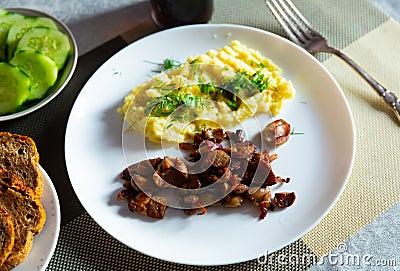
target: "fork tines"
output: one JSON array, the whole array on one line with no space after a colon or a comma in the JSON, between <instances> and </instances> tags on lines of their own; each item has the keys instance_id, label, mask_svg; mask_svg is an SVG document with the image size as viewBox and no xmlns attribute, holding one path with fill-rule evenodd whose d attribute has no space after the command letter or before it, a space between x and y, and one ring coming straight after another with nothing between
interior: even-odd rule
<instances>
[{"instance_id":1,"label":"fork tines","mask_svg":"<svg viewBox=\"0 0 400 271\"><path fill-rule=\"evenodd\" d=\"M271 12L288 35L290 39L297 43L301 43L305 42L316 32L308 21L304 17L290 0L266 0L266 3Z\"/></svg>"}]
</instances>

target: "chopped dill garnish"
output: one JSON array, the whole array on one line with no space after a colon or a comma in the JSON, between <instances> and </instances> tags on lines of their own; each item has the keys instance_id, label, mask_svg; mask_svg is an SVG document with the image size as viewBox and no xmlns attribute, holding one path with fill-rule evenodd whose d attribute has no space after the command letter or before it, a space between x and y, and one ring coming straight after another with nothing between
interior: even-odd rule
<instances>
[{"instance_id":1,"label":"chopped dill garnish","mask_svg":"<svg viewBox=\"0 0 400 271\"><path fill-rule=\"evenodd\" d=\"M225 79L222 83L222 88L226 89L237 94L246 90L252 94L254 94L254 86L250 80L242 73L236 73L234 77L228 78Z\"/></svg>"},{"instance_id":2,"label":"chopped dill garnish","mask_svg":"<svg viewBox=\"0 0 400 271\"><path fill-rule=\"evenodd\" d=\"M198 82L197 86L198 86L201 92L201 93L210 94L214 92L215 92L216 86L214 82L212 83L203 83L203 82L201 78L202 77L198 77Z\"/></svg>"},{"instance_id":3,"label":"chopped dill garnish","mask_svg":"<svg viewBox=\"0 0 400 271\"><path fill-rule=\"evenodd\" d=\"M160 72L164 71L177 67L181 66L183 64L179 61L171 58L165 58L162 63L160 63L149 61L145 61L152 64L155 64L159 66L159 69L155 70L151 70L154 72Z\"/></svg>"},{"instance_id":4,"label":"chopped dill garnish","mask_svg":"<svg viewBox=\"0 0 400 271\"><path fill-rule=\"evenodd\" d=\"M240 106L243 100L239 97L247 98L252 96L259 91L249 79L240 73L236 73L234 77L226 77L222 79L222 81L217 84L215 82L209 83L204 83L200 77L198 80L198 86L202 94L203 93L209 95L210 98L215 101L223 101L229 106L231 110L237 110Z\"/></svg>"},{"instance_id":5,"label":"chopped dill garnish","mask_svg":"<svg viewBox=\"0 0 400 271\"><path fill-rule=\"evenodd\" d=\"M198 63L201 61L197 58L195 59L194 59L187 64L193 64Z\"/></svg>"},{"instance_id":6,"label":"chopped dill garnish","mask_svg":"<svg viewBox=\"0 0 400 271\"><path fill-rule=\"evenodd\" d=\"M214 101L224 101L232 110L236 110L240 107L243 98L247 98L253 96L255 93L264 91L268 87L269 79L262 73L258 71L253 74L251 74L243 70L232 77L223 78L221 82L203 83L201 78L199 76L197 85L201 93L206 94ZM151 116L168 116L181 105L184 105L188 107L197 107L197 105L201 103L201 97L195 95L180 91L175 91L173 86L164 86L154 87L161 90L170 90L170 92L161 96L153 100L150 105L145 111L145 114ZM150 63L157 64L160 68L159 72L168 70L182 65L182 63L171 58L167 58L161 63L148 62ZM195 59L188 64L194 64L198 63L199 59ZM193 77L197 71L195 66ZM264 66L261 62L257 65Z\"/></svg>"},{"instance_id":7,"label":"chopped dill garnish","mask_svg":"<svg viewBox=\"0 0 400 271\"><path fill-rule=\"evenodd\" d=\"M167 126L166 129L170 128L173 124L174 122L183 120L185 121L189 121L198 117L198 116L195 112L191 111L189 112L187 112L182 115L174 115L170 122Z\"/></svg>"},{"instance_id":8,"label":"chopped dill garnish","mask_svg":"<svg viewBox=\"0 0 400 271\"><path fill-rule=\"evenodd\" d=\"M201 97L185 92L181 87L173 91L170 91L159 97L153 99L149 106L145 110L145 114L152 117L165 117L171 114L181 106L185 106L189 108L207 107Z\"/></svg>"},{"instance_id":9,"label":"chopped dill garnish","mask_svg":"<svg viewBox=\"0 0 400 271\"><path fill-rule=\"evenodd\" d=\"M256 71L255 73L251 74L245 71L242 71L241 74L243 75L253 83L257 88L260 92L261 92L267 89L268 85L269 78L266 78L264 74L260 71Z\"/></svg>"},{"instance_id":10,"label":"chopped dill garnish","mask_svg":"<svg viewBox=\"0 0 400 271\"><path fill-rule=\"evenodd\" d=\"M172 59L164 59L163 62L162 66L165 72L165 70L167 70L177 67L178 67L183 64L182 63L176 60Z\"/></svg>"},{"instance_id":11,"label":"chopped dill garnish","mask_svg":"<svg viewBox=\"0 0 400 271\"><path fill-rule=\"evenodd\" d=\"M291 135L302 135L305 133L303 132L295 132L294 128L293 128L290 134Z\"/></svg>"},{"instance_id":12,"label":"chopped dill garnish","mask_svg":"<svg viewBox=\"0 0 400 271\"><path fill-rule=\"evenodd\" d=\"M197 80L199 81L198 86L201 92L208 95L213 101L221 100L227 104L232 110L237 110L241 104L241 100L236 95L241 89L241 85L234 81L235 79L230 78L225 80L222 84L222 86L218 86L214 83L203 83L201 77ZM242 78L244 76L238 75Z\"/></svg>"},{"instance_id":13,"label":"chopped dill garnish","mask_svg":"<svg viewBox=\"0 0 400 271\"><path fill-rule=\"evenodd\" d=\"M125 130L125 132L127 132L132 129L132 127L138 122L136 121L135 121L129 125Z\"/></svg>"},{"instance_id":14,"label":"chopped dill garnish","mask_svg":"<svg viewBox=\"0 0 400 271\"><path fill-rule=\"evenodd\" d=\"M205 125L207 124L203 123L199 125L198 128L193 131L193 132L198 133L196 132L200 132L207 126Z\"/></svg>"}]
</instances>

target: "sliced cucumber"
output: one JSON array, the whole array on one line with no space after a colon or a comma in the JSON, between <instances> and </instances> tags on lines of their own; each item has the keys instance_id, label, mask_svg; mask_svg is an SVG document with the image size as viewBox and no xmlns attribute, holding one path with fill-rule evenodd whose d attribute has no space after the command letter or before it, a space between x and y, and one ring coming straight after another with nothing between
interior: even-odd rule
<instances>
[{"instance_id":1,"label":"sliced cucumber","mask_svg":"<svg viewBox=\"0 0 400 271\"><path fill-rule=\"evenodd\" d=\"M6 56L5 49L6 51L6 45L7 35L10 27L14 22L24 18L24 16L16 13L9 12L4 15L0 17L0 60L5 60Z\"/></svg>"},{"instance_id":2,"label":"sliced cucumber","mask_svg":"<svg viewBox=\"0 0 400 271\"><path fill-rule=\"evenodd\" d=\"M5 62L1 62L0 65L0 115L10 113L16 110L27 98L29 94L31 85L31 81L29 77L23 72L20 69Z\"/></svg>"},{"instance_id":3,"label":"sliced cucumber","mask_svg":"<svg viewBox=\"0 0 400 271\"><path fill-rule=\"evenodd\" d=\"M31 81L31 90L27 100L39 99L43 97L51 86L53 86L57 79L58 73L58 69L56 63L48 57L43 54L39 53L35 51L20 51L11 59L10 63L15 66L16 66L30 77Z\"/></svg>"},{"instance_id":4,"label":"sliced cucumber","mask_svg":"<svg viewBox=\"0 0 400 271\"><path fill-rule=\"evenodd\" d=\"M0 16L2 16L8 13L8 11L6 9L0 8Z\"/></svg>"},{"instance_id":5,"label":"sliced cucumber","mask_svg":"<svg viewBox=\"0 0 400 271\"><path fill-rule=\"evenodd\" d=\"M47 56L56 62L58 69L61 69L64 65L66 60L70 54L71 48L68 38L65 34L57 30L44 27L37 27L28 29L22 37L17 45L15 52L16 53L20 51L31 50L37 51Z\"/></svg>"},{"instance_id":6,"label":"sliced cucumber","mask_svg":"<svg viewBox=\"0 0 400 271\"><path fill-rule=\"evenodd\" d=\"M8 32L6 41L7 47L7 56L9 61L12 58L16 45L24 34L29 28L42 26L43 27L47 27L53 29L57 29L57 26L53 20L49 18L41 17L26 17L22 19L14 22L10 27Z\"/></svg>"}]
</instances>

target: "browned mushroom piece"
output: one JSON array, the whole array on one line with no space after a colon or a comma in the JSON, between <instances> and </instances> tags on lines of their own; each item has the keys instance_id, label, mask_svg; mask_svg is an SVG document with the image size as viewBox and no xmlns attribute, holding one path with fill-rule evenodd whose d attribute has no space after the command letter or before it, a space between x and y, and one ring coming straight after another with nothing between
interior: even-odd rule
<instances>
[{"instance_id":1,"label":"browned mushroom piece","mask_svg":"<svg viewBox=\"0 0 400 271\"><path fill-rule=\"evenodd\" d=\"M262 187L257 190L253 193L248 193L248 198L251 203L256 206L259 206L261 202L266 201L271 199L271 194L270 189L267 185L267 187Z\"/></svg>"},{"instance_id":2,"label":"browned mushroom piece","mask_svg":"<svg viewBox=\"0 0 400 271\"><path fill-rule=\"evenodd\" d=\"M207 152L204 156L203 162L204 166L213 166L219 168L224 168L229 166L230 161L230 157L227 153L222 150L214 150L216 151L211 151ZM207 168L208 167L204 168L207 169Z\"/></svg>"},{"instance_id":3,"label":"browned mushroom piece","mask_svg":"<svg viewBox=\"0 0 400 271\"><path fill-rule=\"evenodd\" d=\"M231 146L231 154L232 158L244 158L249 159L256 153L257 149L257 148L253 143L249 141L244 141L246 142L240 142L236 143Z\"/></svg>"},{"instance_id":4,"label":"browned mushroom piece","mask_svg":"<svg viewBox=\"0 0 400 271\"><path fill-rule=\"evenodd\" d=\"M202 187L201 181L197 175L192 174L188 176L188 183L181 187L183 188L188 189L198 189Z\"/></svg>"},{"instance_id":5,"label":"browned mushroom piece","mask_svg":"<svg viewBox=\"0 0 400 271\"><path fill-rule=\"evenodd\" d=\"M122 179L130 181L133 175L135 175L135 174L150 178L150 179L158 165L160 164L163 159L159 158L153 158L155 159L150 159L141 161L137 163L133 164L122 171L121 176Z\"/></svg>"},{"instance_id":6,"label":"browned mushroom piece","mask_svg":"<svg viewBox=\"0 0 400 271\"><path fill-rule=\"evenodd\" d=\"M270 186L280 183L287 183L290 179L277 176L272 170L271 161L277 159L277 154L271 154L266 150L258 152L255 144L250 141L246 141L244 132L240 130L233 132L225 132L221 129L207 129L203 128L201 132L195 133L193 143L180 143L180 148L189 152L189 156L194 163L187 163L177 158L164 157L146 160L132 165L121 172L121 178L125 180L123 185L124 189L118 193L117 198L128 202L129 211L159 219L163 218L168 205L166 201L161 198L157 198L157 195L166 195L161 192L174 190L170 188L181 188L180 193L176 192L183 204L191 209L183 210L187 214L205 214L207 206L222 205L226 207L240 207L246 199L260 209L260 219L264 219L269 211L275 207L284 208L292 205L296 197L294 192L288 192L276 193L274 199L271 195ZM290 132L290 126L282 120L278 120L268 126L273 128L274 138L277 145L282 144L287 141L287 137ZM207 191L197 194L187 190L194 190L206 187L210 186Z\"/></svg>"},{"instance_id":7,"label":"browned mushroom piece","mask_svg":"<svg viewBox=\"0 0 400 271\"><path fill-rule=\"evenodd\" d=\"M132 177L130 184L132 188L133 189L138 192L141 192L147 184L148 185L153 185L146 178L140 175L134 174Z\"/></svg>"},{"instance_id":8,"label":"browned mushroom piece","mask_svg":"<svg viewBox=\"0 0 400 271\"><path fill-rule=\"evenodd\" d=\"M266 217L267 213L269 210L273 210L274 207L272 203L272 199L270 189L267 185L266 187L262 187L257 190L253 193L248 193L248 198L251 203L256 206L259 207L260 213L259 219L263 219Z\"/></svg>"},{"instance_id":9,"label":"browned mushroom piece","mask_svg":"<svg viewBox=\"0 0 400 271\"><path fill-rule=\"evenodd\" d=\"M250 161L248 164L247 168L242 179L242 183L244 183L249 186L252 182L254 186L257 186L261 187L270 186L276 184L276 177L272 170L272 168L269 162L268 158L267 157L269 156L265 156L267 159L262 159L254 161Z\"/></svg>"},{"instance_id":10,"label":"browned mushroom piece","mask_svg":"<svg viewBox=\"0 0 400 271\"><path fill-rule=\"evenodd\" d=\"M222 145L219 143L215 143L209 140L205 140L205 141L200 142L197 147L195 146L194 150L190 153L189 157L193 158L190 160L193 161L197 161L202 157L200 156L208 153L213 150L217 150L222 149Z\"/></svg>"},{"instance_id":11,"label":"browned mushroom piece","mask_svg":"<svg viewBox=\"0 0 400 271\"><path fill-rule=\"evenodd\" d=\"M222 205L225 207L233 208L240 207L242 204L244 200L244 199L243 195L231 194L227 196L226 196L222 202Z\"/></svg>"},{"instance_id":12,"label":"browned mushroom piece","mask_svg":"<svg viewBox=\"0 0 400 271\"><path fill-rule=\"evenodd\" d=\"M205 215L207 213L207 209L204 207L198 207L200 208L190 209L185 209L184 212L185 214L190 215Z\"/></svg>"},{"instance_id":13,"label":"browned mushroom piece","mask_svg":"<svg viewBox=\"0 0 400 271\"><path fill-rule=\"evenodd\" d=\"M166 205L160 203L154 200L142 192L138 193L135 198L130 200L129 203L129 210L132 212L136 212L143 215L147 215L149 217L157 219L163 219L165 214L166 209Z\"/></svg>"},{"instance_id":14,"label":"browned mushroom piece","mask_svg":"<svg viewBox=\"0 0 400 271\"><path fill-rule=\"evenodd\" d=\"M294 202L296 198L296 196L294 192L282 192L278 193L275 193L274 202L275 207L284 208L291 206Z\"/></svg>"},{"instance_id":15,"label":"browned mushroom piece","mask_svg":"<svg viewBox=\"0 0 400 271\"><path fill-rule=\"evenodd\" d=\"M119 200L123 200L129 202L130 200L135 198L138 193L136 193L130 189L123 189L125 190L121 190L117 195L117 199Z\"/></svg>"},{"instance_id":16,"label":"browned mushroom piece","mask_svg":"<svg viewBox=\"0 0 400 271\"><path fill-rule=\"evenodd\" d=\"M235 137L235 141L239 143L244 142L246 136L244 131L242 130L236 130Z\"/></svg>"},{"instance_id":17,"label":"browned mushroom piece","mask_svg":"<svg viewBox=\"0 0 400 271\"><path fill-rule=\"evenodd\" d=\"M179 148L183 150L190 151L194 151L196 147L195 147L193 143L184 142L180 142L182 143L179 143Z\"/></svg>"},{"instance_id":18,"label":"browned mushroom piece","mask_svg":"<svg viewBox=\"0 0 400 271\"><path fill-rule=\"evenodd\" d=\"M291 128L289 123L282 119L278 119L266 125L263 131L262 130L262 135L265 142L270 146L278 146L283 144L287 142L289 138L291 132Z\"/></svg>"},{"instance_id":19,"label":"browned mushroom piece","mask_svg":"<svg viewBox=\"0 0 400 271\"><path fill-rule=\"evenodd\" d=\"M259 215L260 220L264 219L266 216L269 210L273 211L274 209L274 205L272 204L272 200L270 199L271 200L266 200L261 202L259 206L260 212L260 217Z\"/></svg>"},{"instance_id":20,"label":"browned mushroom piece","mask_svg":"<svg viewBox=\"0 0 400 271\"><path fill-rule=\"evenodd\" d=\"M177 158L171 159L173 158L165 157L162 161L158 166L152 177L153 181L157 184L158 187L163 188L182 187L183 184L187 182L188 174L186 165L181 161Z\"/></svg>"},{"instance_id":21,"label":"browned mushroom piece","mask_svg":"<svg viewBox=\"0 0 400 271\"><path fill-rule=\"evenodd\" d=\"M232 192L234 192L236 194L243 194L247 192L249 188L248 186L242 183L238 183L234 188Z\"/></svg>"},{"instance_id":22,"label":"browned mushroom piece","mask_svg":"<svg viewBox=\"0 0 400 271\"><path fill-rule=\"evenodd\" d=\"M188 196L184 196L183 201L185 204L186 205L191 204L189 205L194 205L198 203L199 199L198 196L194 195L186 195Z\"/></svg>"},{"instance_id":23,"label":"browned mushroom piece","mask_svg":"<svg viewBox=\"0 0 400 271\"><path fill-rule=\"evenodd\" d=\"M172 188L175 186L171 184L161 176L160 175L158 172L155 172L153 175L153 180L155 184L156 184L158 188Z\"/></svg>"}]
</instances>

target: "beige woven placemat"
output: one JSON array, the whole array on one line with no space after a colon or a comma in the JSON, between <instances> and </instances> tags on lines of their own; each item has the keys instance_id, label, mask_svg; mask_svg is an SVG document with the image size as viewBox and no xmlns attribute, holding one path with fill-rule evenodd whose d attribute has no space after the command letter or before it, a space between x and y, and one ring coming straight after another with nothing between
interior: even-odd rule
<instances>
[{"instance_id":1,"label":"beige woven placemat","mask_svg":"<svg viewBox=\"0 0 400 271\"><path fill-rule=\"evenodd\" d=\"M400 173L399 169L400 155L400 129L398 121L376 94L351 68L337 58L331 58L322 63L330 70L341 86L349 102L354 118L357 137L357 148L355 162L349 182L339 201L330 213L323 219L321 223L302 239L319 257L329 252L342 242L369 223L400 200ZM400 66L399 43L393 37L400 36L400 25L392 19L383 24L346 47L343 52L350 56L368 72L399 96L400 96L400 80L398 74Z\"/></svg>"}]
</instances>

